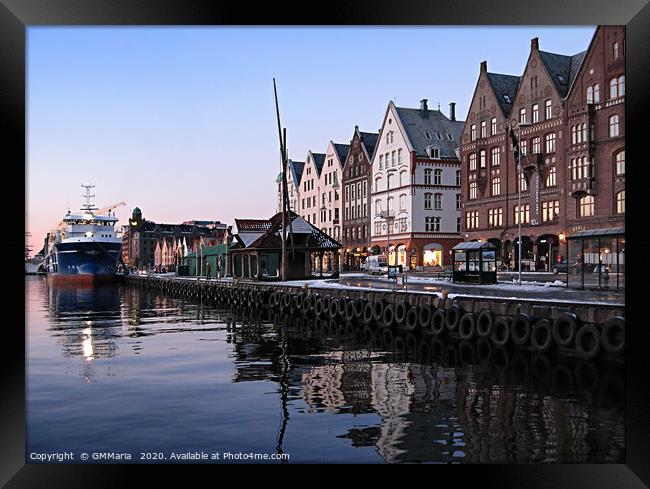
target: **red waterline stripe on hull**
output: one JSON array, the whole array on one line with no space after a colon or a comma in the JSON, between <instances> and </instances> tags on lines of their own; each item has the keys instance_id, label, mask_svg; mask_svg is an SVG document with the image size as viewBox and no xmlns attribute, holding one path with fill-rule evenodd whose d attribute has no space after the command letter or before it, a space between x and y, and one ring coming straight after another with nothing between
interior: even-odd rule
<instances>
[{"instance_id":1,"label":"red waterline stripe on hull","mask_svg":"<svg viewBox=\"0 0 650 489\"><path fill-rule=\"evenodd\" d=\"M67 274L51 273L47 275L49 281L53 284L88 285L110 283L117 282L117 276L110 274Z\"/></svg>"}]
</instances>

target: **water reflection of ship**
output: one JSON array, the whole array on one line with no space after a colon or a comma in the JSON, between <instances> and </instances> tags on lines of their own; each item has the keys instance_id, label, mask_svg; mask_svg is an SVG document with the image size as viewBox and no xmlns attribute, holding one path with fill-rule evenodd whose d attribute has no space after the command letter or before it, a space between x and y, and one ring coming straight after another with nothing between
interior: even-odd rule
<instances>
[{"instance_id":1,"label":"water reflection of ship","mask_svg":"<svg viewBox=\"0 0 650 489\"><path fill-rule=\"evenodd\" d=\"M598 402L596 398L588 399L590 409L574 401L579 392L572 391L572 381L564 386L542 384L535 389L517 387L531 379L501 365L492 366L438 362L428 363L394 361L389 355L361 348L330 351L318 337L311 337L306 345L290 339L287 345L292 368L287 377L292 393L306 402L308 412L352 413L376 412L382 420L375 426L357 426L337 436L350 439L353 446L375 446L379 455L387 462L459 462L463 463L530 462L578 463L587 461L614 462L621 460L624 444L622 418L620 425L594 427L601 415L616 417L616 411L622 409L622 400ZM258 335L253 343L235 341L237 356L237 381L269 379L276 380L280 372L277 338L272 335ZM518 360L530 363L529 357L523 359L514 355L511 362ZM572 372L581 364L564 367ZM298 351L292 348L300 344Z\"/></svg>"},{"instance_id":2,"label":"water reflection of ship","mask_svg":"<svg viewBox=\"0 0 650 489\"><path fill-rule=\"evenodd\" d=\"M61 347L64 356L82 356L89 361L99 358L107 358L115 355L117 349L115 338L121 336L120 293L120 288L113 286L90 286L44 283L47 288L46 298L50 319L50 328Z\"/></svg>"}]
</instances>

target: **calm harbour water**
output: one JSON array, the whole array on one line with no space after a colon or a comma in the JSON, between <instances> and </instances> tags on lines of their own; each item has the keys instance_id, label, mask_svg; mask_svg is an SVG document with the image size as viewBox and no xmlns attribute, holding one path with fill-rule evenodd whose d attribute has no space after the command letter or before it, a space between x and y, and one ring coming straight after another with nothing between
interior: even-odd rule
<instances>
[{"instance_id":1,"label":"calm harbour water","mask_svg":"<svg viewBox=\"0 0 650 489\"><path fill-rule=\"evenodd\" d=\"M43 277L26 277L27 353L27 462L31 453L72 452L76 454L99 452L131 453L131 463L161 462L141 459L141 452L168 455L173 452L289 454L289 462L379 463L384 462L483 463L624 463L624 379L622 366L540 356L468 343L441 343L414 335L385 338L374 330L310 321L273 321L242 317L192 302L126 286L88 288L52 287Z\"/></svg>"}]
</instances>

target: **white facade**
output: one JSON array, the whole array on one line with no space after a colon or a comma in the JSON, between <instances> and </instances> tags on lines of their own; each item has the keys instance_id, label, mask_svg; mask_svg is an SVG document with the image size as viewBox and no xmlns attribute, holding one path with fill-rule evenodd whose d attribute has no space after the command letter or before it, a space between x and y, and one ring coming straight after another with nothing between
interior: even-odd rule
<instances>
[{"instance_id":1,"label":"white facade","mask_svg":"<svg viewBox=\"0 0 650 489\"><path fill-rule=\"evenodd\" d=\"M296 182L294 178L294 173L291 169L292 162L289 161L287 172L287 181L290 210L300 215L300 189L299 182ZM282 174L281 172L276 180L277 190L277 199L276 212L282 212Z\"/></svg>"},{"instance_id":2,"label":"white facade","mask_svg":"<svg viewBox=\"0 0 650 489\"><path fill-rule=\"evenodd\" d=\"M342 189L341 185L343 168L345 161L340 159L333 142L330 140L325 156L325 160L321 172L319 182L319 191L317 199L318 205L318 214L319 222L318 227L324 232L335 239L340 240L342 233L343 213L343 200L341 194Z\"/></svg>"},{"instance_id":3,"label":"white facade","mask_svg":"<svg viewBox=\"0 0 650 489\"><path fill-rule=\"evenodd\" d=\"M320 228L319 211L320 174L316 162L317 159L321 161L324 155L315 154L309 151L306 158L301 180L300 185L300 194L299 213L302 217L315 226Z\"/></svg>"}]
</instances>

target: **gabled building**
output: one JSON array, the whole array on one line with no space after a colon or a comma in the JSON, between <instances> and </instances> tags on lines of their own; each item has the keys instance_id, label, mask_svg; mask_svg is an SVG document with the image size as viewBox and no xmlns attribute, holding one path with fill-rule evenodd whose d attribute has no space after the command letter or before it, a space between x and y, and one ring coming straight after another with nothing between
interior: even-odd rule
<instances>
[{"instance_id":1,"label":"gabled building","mask_svg":"<svg viewBox=\"0 0 650 489\"><path fill-rule=\"evenodd\" d=\"M305 163L289 159L288 164L288 170L287 181L289 204L291 210L297 213L300 213L300 183ZM282 172L280 172L276 180L277 190L277 199L276 212L282 212Z\"/></svg>"},{"instance_id":2,"label":"gabled building","mask_svg":"<svg viewBox=\"0 0 650 489\"><path fill-rule=\"evenodd\" d=\"M318 206L319 216L318 227L324 232L336 239L340 239L343 221L342 214L341 181L345 163L349 149L349 145L334 142L330 141L325 154L325 160L321 172L319 181Z\"/></svg>"},{"instance_id":3,"label":"gabled building","mask_svg":"<svg viewBox=\"0 0 650 489\"><path fill-rule=\"evenodd\" d=\"M306 157L300 184L300 200L299 209L300 215L310 223L318 227L320 213L318 205L320 190L320 176L325 160L325 154L315 153L309 151Z\"/></svg>"},{"instance_id":4,"label":"gabled building","mask_svg":"<svg viewBox=\"0 0 650 489\"><path fill-rule=\"evenodd\" d=\"M371 244L373 253L387 253L389 264L396 263L411 269L421 269L425 267L451 266L451 248L460 241L460 163L458 150L464 122L455 120L455 103L450 104L449 118L439 110L429 109L427 100L423 98L419 109L398 107L391 101L387 108L372 161L371 220Z\"/></svg>"},{"instance_id":5,"label":"gabled building","mask_svg":"<svg viewBox=\"0 0 650 489\"><path fill-rule=\"evenodd\" d=\"M588 50L570 56L540 51L538 38L532 39L529 57L522 77L488 73L486 61L481 64L481 70L463 134L462 156L463 208L462 234L465 240L487 240L498 246L498 255L512 268L518 264L518 229L520 219L522 230L522 267L537 270L552 270L555 263L566 259L566 238L577 232L599 228L621 228L624 224L624 93L625 87L624 58L625 32L623 27L603 26L597 28ZM513 147L520 146L521 174Z\"/></svg>"},{"instance_id":6,"label":"gabled building","mask_svg":"<svg viewBox=\"0 0 650 489\"><path fill-rule=\"evenodd\" d=\"M356 125L350 144L350 147L344 167L342 179L343 190L341 194L343 210L342 214L343 222L342 241L345 249L343 257L343 267L347 270L358 270L360 265L369 252L371 220L370 213L370 194L372 173L371 162L378 139L379 133L361 132Z\"/></svg>"}]
</instances>

